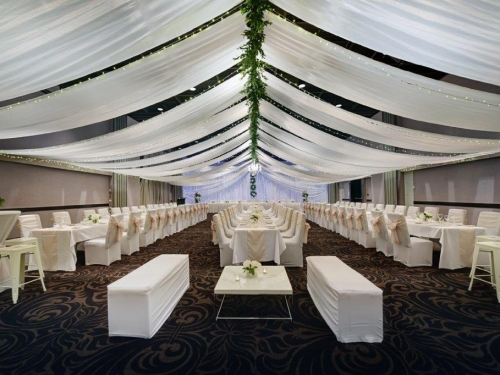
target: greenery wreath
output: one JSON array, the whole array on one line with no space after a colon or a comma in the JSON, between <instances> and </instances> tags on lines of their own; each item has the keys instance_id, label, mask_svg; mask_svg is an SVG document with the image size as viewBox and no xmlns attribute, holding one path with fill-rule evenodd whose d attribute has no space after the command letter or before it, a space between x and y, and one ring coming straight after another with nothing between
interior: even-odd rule
<instances>
[{"instance_id":1,"label":"greenery wreath","mask_svg":"<svg viewBox=\"0 0 500 375\"><path fill-rule=\"evenodd\" d=\"M250 179L250 183L252 184L255 184L256 180L255 177L251 177Z\"/></svg>"},{"instance_id":2,"label":"greenery wreath","mask_svg":"<svg viewBox=\"0 0 500 375\"><path fill-rule=\"evenodd\" d=\"M251 191L250 195L253 197L255 197L257 194L257 192L255 191Z\"/></svg>"},{"instance_id":3,"label":"greenery wreath","mask_svg":"<svg viewBox=\"0 0 500 375\"><path fill-rule=\"evenodd\" d=\"M256 190L256 186L257 185L253 184L251 186L250 184L250 188L252 191Z\"/></svg>"}]
</instances>

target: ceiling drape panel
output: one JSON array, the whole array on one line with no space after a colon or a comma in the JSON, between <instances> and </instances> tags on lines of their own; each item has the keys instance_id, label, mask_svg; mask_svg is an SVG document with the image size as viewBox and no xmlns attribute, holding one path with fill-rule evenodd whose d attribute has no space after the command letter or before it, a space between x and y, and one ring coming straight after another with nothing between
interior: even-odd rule
<instances>
[{"instance_id":1,"label":"ceiling drape panel","mask_svg":"<svg viewBox=\"0 0 500 375\"><path fill-rule=\"evenodd\" d=\"M157 156L140 159L124 161L96 163L74 163L82 167L103 169L110 168L132 168L170 162L201 152L211 152L209 151L205 151L212 147L224 145L224 142L247 130L249 125L249 121L245 121L240 124L220 134L220 135L179 150L172 150L168 153ZM235 139L227 142L228 144L234 141L237 143L236 138ZM237 138L246 138L243 134Z\"/></svg>"},{"instance_id":2,"label":"ceiling drape panel","mask_svg":"<svg viewBox=\"0 0 500 375\"><path fill-rule=\"evenodd\" d=\"M262 130L276 138L276 142L286 143L289 147L296 148L317 156L322 159L331 160L353 165L353 167L360 166L370 167L370 166L387 168L387 170L393 170L413 166L425 164L437 164L446 162L462 160L473 157L477 157L485 155L484 153L462 155L451 157L421 156L384 151L362 146L330 136L323 132L315 129L292 118L287 121L283 121L279 124L286 130L294 133L298 135L291 134L262 121L260 126ZM298 137L308 138L309 141Z\"/></svg>"},{"instance_id":3,"label":"ceiling drape panel","mask_svg":"<svg viewBox=\"0 0 500 375\"><path fill-rule=\"evenodd\" d=\"M354 114L320 100L298 89L270 74L266 74L267 82L267 96L289 109L304 117L328 127L363 139L405 149L444 153L453 153L476 152L491 150L496 150L500 148L500 140L494 139L480 139L450 136L409 129L389 124Z\"/></svg>"},{"instance_id":4,"label":"ceiling drape panel","mask_svg":"<svg viewBox=\"0 0 500 375\"><path fill-rule=\"evenodd\" d=\"M319 28L376 51L420 65L456 75L500 86L500 50L497 45L500 38L500 3L495 0L446 0L438 1L416 0L395 1L371 0L346 1L341 0L271 0L277 6Z\"/></svg>"},{"instance_id":5,"label":"ceiling drape panel","mask_svg":"<svg viewBox=\"0 0 500 375\"><path fill-rule=\"evenodd\" d=\"M27 1L11 0L3 0L0 4L0 12L4 16L0 28L0 45L2 52L0 59L0 81L2 85L0 92L0 101L17 97L64 83L103 69L140 54L192 30L237 5L240 0L193 0L181 2L174 0L135 0L113 1L94 0L76 1L34 0Z\"/></svg>"},{"instance_id":6,"label":"ceiling drape panel","mask_svg":"<svg viewBox=\"0 0 500 375\"><path fill-rule=\"evenodd\" d=\"M266 27L266 37L263 47L266 57L266 62L275 67L325 90L370 107L407 118L454 127L490 131L499 131L498 122L500 115L500 95L474 90L424 77L380 63L326 41L270 13L267 18L273 23Z\"/></svg>"},{"instance_id":7,"label":"ceiling drape panel","mask_svg":"<svg viewBox=\"0 0 500 375\"><path fill-rule=\"evenodd\" d=\"M245 25L243 16L237 13L210 27L158 53L139 60L124 67L64 90L49 94L40 98L16 105L0 108L0 138L12 138L36 135L75 128L117 117L148 106L187 90L191 87L203 82L234 65L234 58L240 54L238 49L244 42L242 35Z\"/></svg>"},{"instance_id":8,"label":"ceiling drape panel","mask_svg":"<svg viewBox=\"0 0 500 375\"><path fill-rule=\"evenodd\" d=\"M243 84L241 76L237 75L207 92L168 111L149 120L106 135L64 145L38 149L10 150L6 153L17 154L68 160L78 162L126 159L169 149L196 140L219 130L246 116L247 108L245 103L240 103L223 111L222 110L241 99L243 95L241 91Z\"/></svg>"},{"instance_id":9,"label":"ceiling drape panel","mask_svg":"<svg viewBox=\"0 0 500 375\"><path fill-rule=\"evenodd\" d=\"M170 164L163 164L158 166L141 168L108 170L112 172L119 173L147 178L150 178L176 175L194 171L204 168L234 156L249 148L249 141L248 141L235 148L228 150L223 154L211 159L202 158L204 161L193 165L194 161L189 164L192 158L189 158L182 160L183 164L187 164L174 169ZM248 140L248 134L246 134L247 138Z\"/></svg>"}]
</instances>

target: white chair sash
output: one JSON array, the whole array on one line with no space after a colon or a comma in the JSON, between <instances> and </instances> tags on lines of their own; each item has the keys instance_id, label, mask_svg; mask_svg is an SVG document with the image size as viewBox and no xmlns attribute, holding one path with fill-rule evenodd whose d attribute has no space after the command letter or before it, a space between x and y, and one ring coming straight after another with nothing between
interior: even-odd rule
<instances>
[{"instance_id":1,"label":"white chair sash","mask_svg":"<svg viewBox=\"0 0 500 375\"><path fill-rule=\"evenodd\" d=\"M338 223L338 214L339 212L335 210L335 211L332 212L332 216L334 223Z\"/></svg>"},{"instance_id":2,"label":"white chair sash","mask_svg":"<svg viewBox=\"0 0 500 375\"><path fill-rule=\"evenodd\" d=\"M380 216L371 219L372 227L372 236L373 238L377 238L380 234L381 233L380 224Z\"/></svg>"},{"instance_id":3,"label":"white chair sash","mask_svg":"<svg viewBox=\"0 0 500 375\"><path fill-rule=\"evenodd\" d=\"M117 221L115 217L111 216L109 222L109 226L114 227L117 229L116 233L115 242L120 242L121 240L122 235L125 230L125 227L122 221Z\"/></svg>"},{"instance_id":4,"label":"white chair sash","mask_svg":"<svg viewBox=\"0 0 500 375\"><path fill-rule=\"evenodd\" d=\"M353 215L352 213L348 213L346 216L347 225L349 229L353 229Z\"/></svg>"},{"instance_id":5,"label":"white chair sash","mask_svg":"<svg viewBox=\"0 0 500 375\"><path fill-rule=\"evenodd\" d=\"M391 232L391 239L392 243L399 244L400 242L397 232L397 228L406 228L406 222L401 218L403 217L399 217L396 221L393 222L389 220L387 220L387 225Z\"/></svg>"},{"instance_id":6,"label":"white chair sash","mask_svg":"<svg viewBox=\"0 0 500 375\"><path fill-rule=\"evenodd\" d=\"M142 219L139 217L135 217L135 216L131 219L133 220L134 230L135 233L140 233L141 228L142 224Z\"/></svg>"},{"instance_id":7,"label":"white chair sash","mask_svg":"<svg viewBox=\"0 0 500 375\"><path fill-rule=\"evenodd\" d=\"M358 214L354 214L354 218L356 222L356 226L358 230L363 230L363 223L364 213L360 213Z\"/></svg>"}]
</instances>

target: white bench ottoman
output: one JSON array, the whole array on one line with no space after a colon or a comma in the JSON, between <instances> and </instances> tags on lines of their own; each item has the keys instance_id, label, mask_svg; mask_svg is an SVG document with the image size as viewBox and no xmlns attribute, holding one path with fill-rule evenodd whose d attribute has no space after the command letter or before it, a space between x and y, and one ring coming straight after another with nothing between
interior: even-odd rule
<instances>
[{"instance_id":1,"label":"white bench ottoman","mask_svg":"<svg viewBox=\"0 0 500 375\"><path fill-rule=\"evenodd\" d=\"M143 265L122 278L108 285L108 314L109 336L123 336L145 338L150 338L154 335L167 319L178 302L189 287L189 255L173 254L175 255L161 255Z\"/></svg>"},{"instance_id":2,"label":"white bench ottoman","mask_svg":"<svg viewBox=\"0 0 500 375\"><path fill-rule=\"evenodd\" d=\"M336 257L332 256L311 256L306 258L307 264L307 287L315 305L324 319L336 336L338 341L346 343L353 342L383 342L383 304L382 297L383 291Z\"/></svg>"}]
</instances>

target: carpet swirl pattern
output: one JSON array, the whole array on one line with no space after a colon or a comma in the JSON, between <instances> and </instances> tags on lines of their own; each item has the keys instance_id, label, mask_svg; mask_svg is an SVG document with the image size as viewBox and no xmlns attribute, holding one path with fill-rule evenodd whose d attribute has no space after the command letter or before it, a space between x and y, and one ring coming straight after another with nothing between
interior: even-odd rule
<instances>
[{"instance_id":1,"label":"carpet swirl pattern","mask_svg":"<svg viewBox=\"0 0 500 375\"><path fill-rule=\"evenodd\" d=\"M211 237L209 220L160 241L109 266L83 266L81 258L76 272L46 272L47 291L43 293L40 286L34 283L21 290L18 305L12 305L10 290L0 294L0 374L322 374L500 374L500 307L493 288L485 284L476 284L472 292L467 291L469 269L450 271L430 267L408 268L371 249L365 249L346 239L312 223L308 244L304 246L304 255L335 255L384 290L384 341L379 344L355 343L345 344L339 343L316 309L307 291L306 268L287 268L294 292L291 308L294 321L214 321L221 300L212 293L221 272L218 247L210 244ZM158 333L150 340L108 336L107 309L107 286L159 254L190 254L190 287ZM225 313L252 314L256 313L281 314L286 308L283 297L233 297L224 304Z\"/></svg>"}]
</instances>

